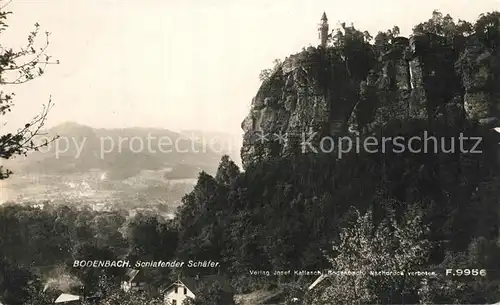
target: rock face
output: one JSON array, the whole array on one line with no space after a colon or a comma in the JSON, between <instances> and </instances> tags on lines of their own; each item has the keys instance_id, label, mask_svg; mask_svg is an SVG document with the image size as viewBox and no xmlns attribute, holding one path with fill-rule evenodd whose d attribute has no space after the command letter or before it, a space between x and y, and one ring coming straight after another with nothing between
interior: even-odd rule
<instances>
[{"instance_id":1,"label":"rock face","mask_svg":"<svg viewBox=\"0 0 500 305\"><path fill-rule=\"evenodd\" d=\"M304 141L316 141L326 135L333 136L350 133L368 134L392 120L422 120L426 122L437 121L446 125L460 124L465 119L477 121L481 124L495 124L500 116L500 50L486 47L473 36L456 38L452 42L435 35L408 37L399 37L392 40L389 50L373 57L373 63L365 65L371 68L365 72L356 70L360 58L345 57L335 48L310 48L285 59L282 65L263 83L252 101L251 111L241 124L244 134L241 156L244 167L259 160L295 153L301 149L300 143Z\"/></svg>"},{"instance_id":2,"label":"rock face","mask_svg":"<svg viewBox=\"0 0 500 305\"><path fill-rule=\"evenodd\" d=\"M250 162L260 159L293 152L301 138L306 137L310 131L318 131L324 133L334 133L344 129L348 118L356 101L348 98L345 94L352 85L348 76L348 72L344 63L332 53L321 49L309 48L308 50L288 57L272 76L264 82L252 102L251 111L242 123L242 128L245 132L241 154L244 167ZM281 135L285 137L286 141L279 140Z\"/></svg>"}]
</instances>

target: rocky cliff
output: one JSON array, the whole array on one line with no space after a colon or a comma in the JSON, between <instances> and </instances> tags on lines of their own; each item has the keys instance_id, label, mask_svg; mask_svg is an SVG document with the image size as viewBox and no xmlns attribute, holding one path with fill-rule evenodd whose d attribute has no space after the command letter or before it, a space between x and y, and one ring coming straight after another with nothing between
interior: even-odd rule
<instances>
[{"instance_id":1,"label":"rocky cliff","mask_svg":"<svg viewBox=\"0 0 500 305\"><path fill-rule=\"evenodd\" d=\"M474 122L490 126L497 124L500 113L500 52L496 44L486 43L476 35L465 36L461 35L451 39L432 34L411 36L410 38L396 37L383 49L367 43L347 50L336 47L318 48L311 47L287 58L275 70L271 77L263 82L252 102L251 111L241 124L244 134L241 156L244 167L259 160L295 153L299 142L310 138L311 132L317 133L316 138L326 135L369 134L393 120L419 120L429 124L438 123L446 126Z\"/></svg>"}]
</instances>

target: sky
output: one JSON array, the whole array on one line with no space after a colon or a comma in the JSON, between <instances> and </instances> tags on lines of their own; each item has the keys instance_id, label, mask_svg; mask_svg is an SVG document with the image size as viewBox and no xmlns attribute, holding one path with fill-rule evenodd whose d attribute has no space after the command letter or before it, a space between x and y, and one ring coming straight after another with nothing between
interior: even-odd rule
<instances>
[{"instance_id":1,"label":"sky","mask_svg":"<svg viewBox=\"0 0 500 305\"><path fill-rule=\"evenodd\" d=\"M301 0L248 1L234 0L139 0L13 0L6 8L14 13L8 19L9 29L1 35L0 45L14 48L24 45L28 34L36 21L41 25L41 30L51 32L49 54L60 61L60 65L51 65L42 77L22 85L4 86L0 90L16 93L15 107L10 114L0 119L7 122L6 129L18 127L38 113L51 96L54 104L47 121L47 127L71 121L99 128L146 127L164 128L173 130L194 129L241 134L240 123L248 113L250 104L260 85L258 76L261 70L272 66L272 61L277 58L283 59L309 45L319 45L317 26L324 10L327 14L331 28L342 21L353 22L356 27L374 34L398 24L402 33L408 35L414 25L429 19L434 8L458 18L473 21L482 13L500 9L500 0L424 0L414 1L392 0L353 0L349 1Z\"/></svg>"}]
</instances>

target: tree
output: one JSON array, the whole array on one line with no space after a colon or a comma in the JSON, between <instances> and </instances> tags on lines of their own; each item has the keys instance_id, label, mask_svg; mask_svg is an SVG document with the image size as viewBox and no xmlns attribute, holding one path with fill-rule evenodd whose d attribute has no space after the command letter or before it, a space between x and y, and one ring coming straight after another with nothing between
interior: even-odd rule
<instances>
[{"instance_id":1,"label":"tree","mask_svg":"<svg viewBox=\"0 0 500 305\"><path fill-rule=\"evenodd\" d=\"M423 299L429 303L443 304L447 303L462 304L471 304L492 303L497 302L500 298L500 294L498 290L500 283L500 277L497 272L490 272L490 270L498 270L499 266L500 248L495 240L488 240L482 237L472 239L467 250L456 253L447 252L444 260L434 268L438 270L450 269L452 265L454 269L471 270L476 269L477 272L482 269L487 270L486 274L474 276L474 278L466 276L443 276L429 280L425 288L422 292Z\"/></svg>"},{"instance_id":2,"label":"tree","mask_svg":"<svg viewBox=\"0 0 500 305\"><path fill-rule=\"evenodd\" d=\"M195 294L197 299L193 299L187 298L183 303L183 305L234 305L234 292L226 285L225 285L220 281L214 281L201 286L198 288Z\"/></svg>"},{"instance_id":3,"label":"tree","mask_svg":"<svg viewBox=\"0 0 500 305\"><path fill-rule=\"evenodd\" d=\"M38 297L41 290L41 284L38 277L25 268L20 267L7 261L0 259L0 302L5 302L6 304L21 305L26 302L33 301Z\"/></svg>"},{"instance_id":4,"label":"tree","mask_svg":"<svg viewBox=\"0 0 500 305\"><path fill-rule=\"evenodd\" d=\"M349 91L354 91L348 95L354 94L349 98L356 98L359 86L359 82L366 79L368 71L372 69L375 60L372 47L369 42L373 39L369 32L356 29L354 25L347 26L346 23L341 23L339 28L333 30L331 35L332 39L332 45L344 63L348 78L351 82L350 86L354 86Z\"/></svg>"},{"instance_id":5,"label":"tree","mask_svg":"<svg viewBox=\"0 0 500 305\"><path fill-rule=\"evenodd\" d=\"M273 62L274 65L273 68L267 69L265 69L260 72L259 79L263 82L267 80L281 67L282 63L283 62L279 59L275 59Z\"/></svg>"},{"instance_id":6,"label":"tree","mask_svg":"<svg viewBox=\"0 0 500 305\"><path fill-rule=\"evenodd\" d=\"M374 39L374 43L375 49L379 52L377 53L383 54L391 49L391 42L392 42L394 38L398 37L400 33L400 30L398 26L395 26L391 29L386 30L388 31L382 32L378 32Z\"/></svg>"},{"instance_id":7,"label":"tree","mask_svg":"<svg viewBox=\"0 0 500 305\"><path fill-rule=\"evenodd\" d=\"M161 249L158 249L158 242L160 239L158 228L160 224L156 216L138 213L130 222L127 227L127 237L129 245L129 257L135 259L140 258L144 260L149 259L159 259L158 254L162 254Z\"/></svg>"},{"instance_id":8,"label":"tree","mask_svg":"<svg viewBox=\"0 0 500 305\"><path fill-rule=\"evenodd\" d=\"M205 172L200 172L197 183L191 193L184 196L182 200L183 204L177 212L177 218L179 229L179 240L177 253L181 259L209 259L214 260L220 257L221 249L224 245L222 240L223 236L222 231L223 227L219 221L219 214L225 209L227 209L227 197L221 186L216 179ZM196 269L190 268L190 272Z\"/></svg>"},{"instance_id":9,"label":"tree","mask_svg":"<svg viewBox=\"0 0 500 305\"><path fill-rule=\"evenodd\" d=\"M489 47L493 48L498 47L499 43L498 42L500 38L500 12L497 11L485 14L481 14L479 18L476 22L474 26L475 32L479 34L481 38Z\"/></svg>"},{"instance_id":10,"label":"tree","mask_svg":"<svg viewBox=\"0 0 500 305\"><path fill-rule=\"evenodd\" d=\"M178 236L177 231L174 225L171 221L163 221L159 216L145 215L138 213L127 226L127 235L129 247L127 256L131 261L140 260L161 260L166 261L173 258L177 247L177 242ZM171 269L167 268L146 268L141 270L144 276L153 284L159 284L163 281L165 281L170 273Z\"/></svg>"},{"instance_id":11,"label":"tree","mask_svg":"<svg viewBox=\"0 0 500 305\"><path fill-rule=\"evenodd\" d=\"M84 285L84 295L89 296L95 293L99 293L106 294L105 284L112 281L107 280L111 277L116 281L117 276L123 271L121 268L83 268L73 268L72 270L75 275L77 275ZM106 248L100 248L90 243L83 243L85 244L80 244L75 247L73 255L74 260L83 260L112 261L117 259L113 252Z\"/></svg>"},{"instance_id":12,"label":"tree","mask_svg":"<svg viewBox=\"0 0 500 305\"><path fill-rule=\"evenodd\" d=\"M28 41L27 45L19 50L15 50L0 44L0 85L16 85L28 82L44 74L47 65L60 63L57 61L51 61L51 57L46 52L49 45L49 32L45 32L45 44L40 48L35 44L40 32L40 25L36 22L34 30L28 35ZM55 137L42 143L36 143L36 137L43 134L42 129L46 120L49 110L53 105L50 98L48 104L43 106L41 113L33 118L15 132L5 134L0 136L0 158L9 159L17 155L26 155L31 151L36 151L53 141L58 137ZM0 90L0 115L5 115L12 110L14 93L10 93ZM5 4L0 10L0 34L7 29L6 19L10 12L4 10L6 6ZM8 178L12 172L0 166L0 180Z\"/></svg>"},{"instance_id":13,"label":"tree","mask_svg":"<svg viewBox=\"0 0 500 305\"><path fill-rule=\"evenodd\" d=\"M444 16L442 13L437 10L434 10L431 18L427 21L416 25L413 29L414 34L420 35L429 34L433 34L446 37L451 38L461 35L468 35L472 33L473 29L472 25L468 22L459 19L457 23L455 23L454 19L448 14Z\"/></svg>"},{"instance_id":14,"label":"tree","mask_svg":"<svg viewBox=\"0 0 500 305\"><path fill-rule=\"evenodd\" d=\"M314 304L338 304L371 303L413 303L420 287L420 280L415 276L408 276L407 271L423 270L421 268L426 263L430 242L426 239L427 227L423 224L421 210L414 204L402 219L397 220L393 209L399 202L390 200L386 215L380 224L375 224L372 209L363 215L356 209L352 209L357 216L351 224L344 228L340 236L340 242L333 247L335 255L328 255L333 270L358 272L354 275L329 276L331 284L321 291ZM392 275L374 274L373 271L390 272L396 272Z\"/></svg>"},{"instance_id":15,"label":"tree","mask_svg":"<svg viewBox=\"0 0 500 305\"><path fill-rule=\"evenodd\" d=\"M224 185L228 186L237 178L240 173L238 166L226 155L224 155L221 159L217 172L215 177L216 181Z\"/></svg>"}]
</instances>

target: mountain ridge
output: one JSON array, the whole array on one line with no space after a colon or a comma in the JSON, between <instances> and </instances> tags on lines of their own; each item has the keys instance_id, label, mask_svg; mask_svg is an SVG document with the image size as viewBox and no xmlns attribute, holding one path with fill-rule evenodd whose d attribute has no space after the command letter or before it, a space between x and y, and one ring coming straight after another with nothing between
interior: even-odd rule
<instances>
[{"instance_id":1,"label":"mountain ridge","mask_svg":"<svg viewBox=\"0 0 500 305\"><path fill-rule=\"evenodd\" d=\"M219 152L208 146L190 139L183 134L166 129L142 127L112 128L94 128L90 126L73 122L65 122L43 131L44 136L35 139L35 143L42 143L48 138L59 136L59 138L37 152L30 153L28 158L20 157L8 162L4 162L4 165L18 172L27 173L42 173L59 174L85 172L94 169L100 169L108 173L109 178L124 179L132 176L143 170L150 170L175 169L178 165L186 172L185 178L197 178L192 175L200 170L204 170L211 173L215 172L217 164L224 152Z\"/></svg>"}]
</instances>

